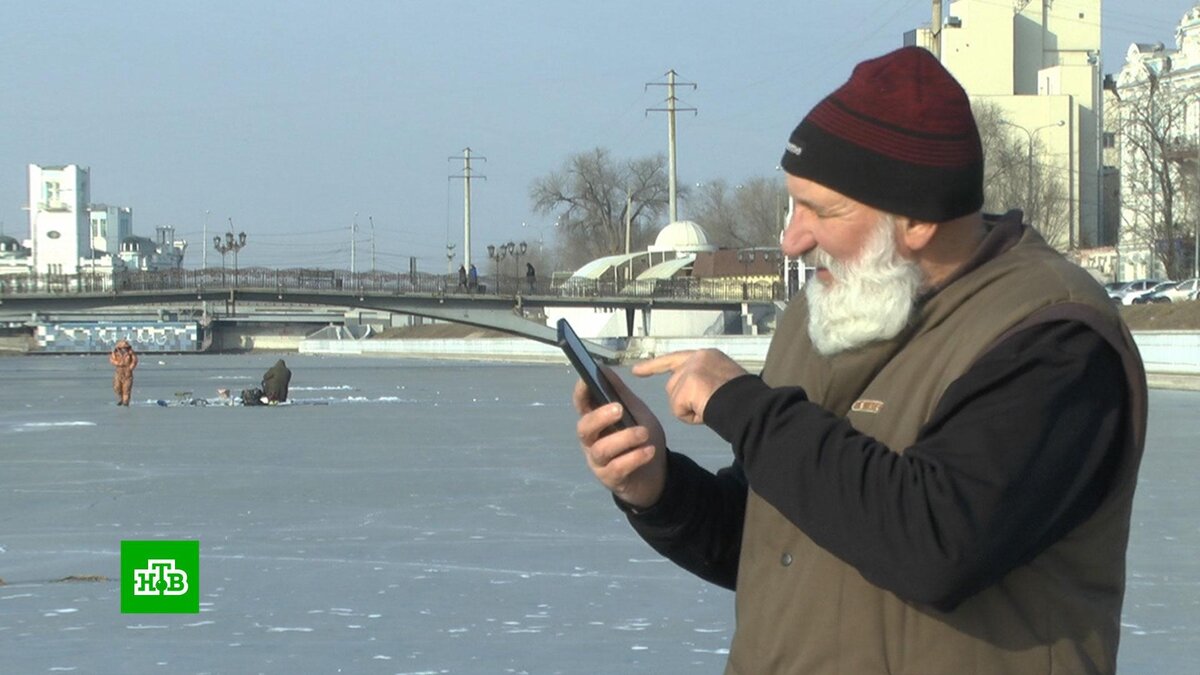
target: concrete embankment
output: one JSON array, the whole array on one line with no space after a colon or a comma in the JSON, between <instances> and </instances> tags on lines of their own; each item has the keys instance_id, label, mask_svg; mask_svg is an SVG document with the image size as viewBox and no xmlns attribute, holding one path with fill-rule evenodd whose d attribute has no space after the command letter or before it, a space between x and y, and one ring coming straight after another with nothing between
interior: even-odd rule
<instances>
[{"instance_id":1,"label":"concrete embankment","mask_svg":"<svg viewBox=\"0 0 1200 675\"><path fill-rule=\"evenodd\" d=\"M487 338L471 339L432 339L306 340L300 344L300 353L411 358L523 362L567 362L558 347L520 338ZM1146 331L1133 334L1145 361L1150 386L1154 388L1200 390L1200 332L1182 331ZM680 350L707 348L717 348L727 353L747 370L756 371L762 367L771 336L708 336L687 338L643 337L599 340L607 346L623 351L627 362Z\"/></svg>"},{"instance_id":2,"label":"concrete embankment","mask_svg":"<svg viewBox=\"0 0 1200 675\"><path fill-rule=\"evenodd\" d=\"M487 338L471 339L442 339L305 340L300 346L300 353L408 358L431 358L457 360L528 362L568 362L559 347L521 338ZM713 336L692 338L655 338L605 339L595 341L622 352L627 362L679 350L706 348L720 348L749 370L761 367L770 336Z\"/></svg>"},{"instance_id":3,"label":"concrete embankment","mask_svg":"<svg viewBox=\"0 0 1200 675\"><path fill-rule=\"evenodd\" d=\"M426 339L306 340L300 344L300 353L411 358L434 358L460 360L497 360L521 362L568 362L559 347L521 338L490 338L473 339L451 338ZM708 336L671 338L656 337L606 338L593 340L623 353L626 361L637 360L675 351L706 348L716 348L725 352L744 367L751 370L761 368L771 336Z\"/></svg>"},{"instance_id":4,"label":"concrete embankment","mask_svg":"<svg viewBox=\"0 0 1200 675\"><path fill-rule=\"evenodd\" d=\"M25 354L35 350L37 346L36 342L29 334L23 333L16 333L14 334L0 335L0 354Z\"/></svg>"}]
</instances>

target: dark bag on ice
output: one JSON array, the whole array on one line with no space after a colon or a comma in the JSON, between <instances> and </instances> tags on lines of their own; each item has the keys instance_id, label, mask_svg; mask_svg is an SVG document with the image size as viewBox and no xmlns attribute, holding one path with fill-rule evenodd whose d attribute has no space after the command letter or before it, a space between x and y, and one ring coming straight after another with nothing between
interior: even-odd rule
<instances>
[{"instance_id":1,"label":"dark bag on ice","mask_svg":"<svg viewBox=\"0 0 1200 675\"><path fill-rule=\"evenodd\" d=\"M245 406L260 406L265 404L262 402L263 393L262 389L255 387L256 388L244 389L241 394L242 404Z\"/></svg>"}]
</instances>

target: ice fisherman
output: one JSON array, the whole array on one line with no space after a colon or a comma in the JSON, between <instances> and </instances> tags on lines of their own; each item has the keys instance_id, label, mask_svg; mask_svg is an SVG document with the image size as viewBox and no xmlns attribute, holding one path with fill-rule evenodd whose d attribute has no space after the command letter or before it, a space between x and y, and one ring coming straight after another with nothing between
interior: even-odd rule
<instances>
[{"instance_id":1,"label":"ice fisherman","mask_svg":"<svg viewBox=\"0 0 1200 675\"><path fill-rule=\"evenodd\" d=\"M123 338L118 341L109 356L109 361L115 368L113 384L113 389L117 397L117 404L128 407L130 399L133 381L133 372L137 366L139 361L137 356L128 340Z\"/></svg>"}]
</instances>

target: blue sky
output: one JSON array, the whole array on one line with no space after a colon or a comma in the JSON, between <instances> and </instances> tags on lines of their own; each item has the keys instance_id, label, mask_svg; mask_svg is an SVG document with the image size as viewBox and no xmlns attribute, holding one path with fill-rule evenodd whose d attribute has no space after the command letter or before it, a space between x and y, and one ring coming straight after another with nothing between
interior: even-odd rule
<instances>
[{"instance_id":1,"label":"blue sky","mask_svg":"<svg viewBox=\"0 0 1200 675\"><path fill-rule=\"evenodd\" d=\"M357 269L370 269L372 220L378 268L404 269L413 255L423 270L444 269L447 239L462 250L463 205L460 156L464 147L487 159L474 164L472 215L473 258L486 259L485 244L553 237L553 221L530 212L530 182L560 167L569 154L603 146L620 159L667 152L667 116L646 109L663 107L666 87L646 87L672 69L697 89L679 89L680 105L699 109L678 117L678 171L680 184L771 175L789 131L816 101L847 78L854 63L900 46L903 32L929 20L929 0L841 0L835 3L742 0L366 1L209 1L6 2L0 18L0 218L5 235L28 237L26 164L77 164L91 168L92 201L133 207L136 233L151 236L156 225L171 225L191 243L187 266L198 266L204 221L211 236L232 226L249 237L241 265L349 267L351 227L357 219ZM1118 70L1133 41L1173 43L1174 28L1193 0L1106 0L1102 10L1105 72Z\"/></svg>"}]
</instances>

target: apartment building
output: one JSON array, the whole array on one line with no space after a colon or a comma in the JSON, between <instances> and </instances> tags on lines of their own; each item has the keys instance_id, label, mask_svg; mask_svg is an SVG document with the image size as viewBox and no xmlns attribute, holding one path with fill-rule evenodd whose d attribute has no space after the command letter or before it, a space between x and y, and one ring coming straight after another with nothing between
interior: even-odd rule
<instances>
[{"instance_id":1,"label":"apartment building","mask_svg":"<svg viewBox=\"0 0 1200 675\"><path fill-rule=\"evenodd\" d=\"M1120 279L1153 278L1185 278L1196 276L1200 251L1200 78L1200 4L1184 14L1176 29L1174 48L1158 43L1133 43L1127 48L1125 64L1106 83L1107 95L1106 152L1120 173L1117 264Z\"/></svg>"},{"instance_id":2,"label":"apartment building","mask_svg":"<svg viewBox=\"0 0 1200 675\"><path fill-rule=\"evenodd\" d=\"M1056 247L1067 252L1112 243L1104 241L1101 223L1101 155L1100 134L1102 113L1100 48L1101 36L1100 0L1078 0L1068 3L1045 0L1019 0L1011 3L988 0L960 0L943 4L943 19L936 32L925 26L905 34L905 43L931 48L961 83L973 102L990 102L999 108L1013 139L1029 148L1030 160L1039 164L1037 174L1061 182L1064 188L1052 206L1056 216L1064 219L1065 226L1043 231ZM999 206L1027 210L1021 202Z\"/></svg>"}]
</instances>

